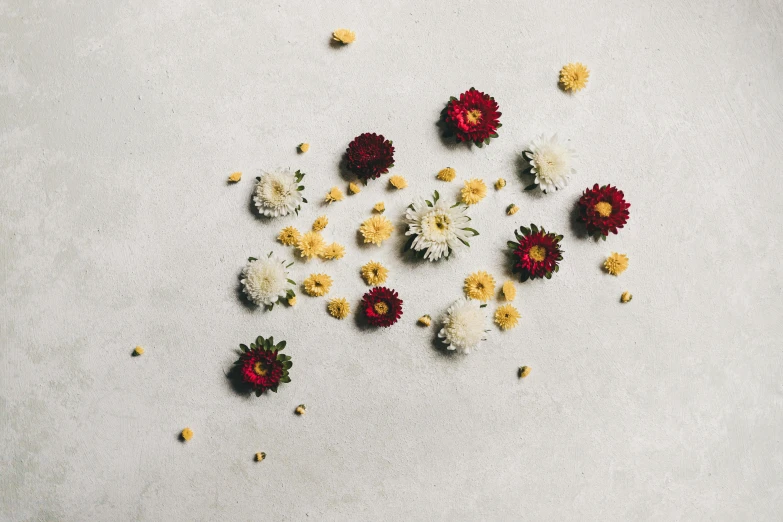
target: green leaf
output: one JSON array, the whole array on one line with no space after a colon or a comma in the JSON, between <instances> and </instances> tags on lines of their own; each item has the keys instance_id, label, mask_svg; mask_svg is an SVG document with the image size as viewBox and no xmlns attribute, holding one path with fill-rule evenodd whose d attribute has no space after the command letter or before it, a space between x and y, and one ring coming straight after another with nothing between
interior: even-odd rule
<instances>
[{"instance_id":1,"label":"green leaf","mask_svg":"<svg viewBox=\"0 0 783 522\"><path fill-rule=\"evenodd\" d=\"M249 350L248 346L244 344L240 344L240 347L243 352L248 352Z\"/></svg>"},{"instance_id":2,"label":"green leaf","mask_svg":"<svg viewBox=\"0 0 783 522\"><path fill-rule=\"evenodd\" d=\"M545 275L545 276L547 279L551 279L552 278L552 274L551 272L547 272Z\"/></svg>"},{"instance_id":3,"label":"green leaf","mask_svg":"<svg viewBox=\"0 0 783 522\"><path fill-rule=\"evenodd\" d=\"M434 193L434 202L438 203L437 202L440 196L437 190L435 190Z\"/></svg>"},{"instance_id":4,"label":"green leaf","mask_svg":"<svg viewBox=\"0 0 783 522\"><path fill-rule=\"evenodd\" d=\"M534 183L528 186L523 190L527 191L530 191L536 189L539 185Z\"/></svg>"},{"instance_id":5,"label":"green leaf","mask_svg":"<svg viewBox=\"0 0 783 522\"><path fill-rule=\"evenodd\" d=\"M607 236L606 235L602 235L602 240L605 241L607 240Z\"/></svg>"},{"instance_id":6,"label":"green leaf","mask_svg":"<svg viewBox=\"0 0 783 522\"><path fill-rule=\"evenodd\" d=\"M479 232L472 228L465 227L463 230L469 231L473 233L474 236L478 236L479 234Z\"/></svg>"},{"instance_id":7,"label":"green leaf","mask_svg":"<svg viewBox=\"0 0 783 522\"><path fill-rule=\"evenodd\" d=\"M248 262L256 261L257 259L258 258L250 257L248 258Z\"/></svg>"},{"instance_id":8,"label":"green leaf","mask_svg":"<svg viewBox=\"0 0 783 522\"><path fill-rule=\"evenodd\" d=\"M275 387L270 388L271 391L275 393L277 393L277 385L273 386Z\"/></svg>"},{"instance_id":9,"label":"green leaf","mask_svg":"<svg viewBox=\"0 0 783 522\"><path fill-rule=\"evenodd\" d=\"M276 345L276 349L279 351L283 350L284 349L286 345L286 341L284 340L282 341L281 341Z\"/></svg>"},{"instance_id":10,"label":"green leaf","mask_svg":"<svg viewBox=\"0 0 783 522\"><path fill-rule=\"evenodd\" d=\"M524 226L521 226L519 230L526 236L531 234L532 232L530 229Z\"/></svg>"},{"instance_id":11,"label":"green leaf","mask_svg":"<svg viewBox=\"0 0 783 522\"><path fill-rule=\"evenodd\" d=\"M538 234L539 230L537 226L535 224L531 224L531 227L530 227L533 234Z\"/></svg>"},{"instance_id":12,"label":"green leaf","mask_svg":"<svg viewBox=\"0 0 783 522\"><path fill-rule=\"evenodd\" d=\"M289 263L288 266L287 264L285 268L291 268L289 267L293 266L294 262Z\"/></svg>"},{"instance_id":13,"label":"green leaf","mask_svg":"<svg viewBox=\"0 0 783 522\"><path fill-rule=\"evenodd\" d=\"M484 143L482 142L476 142L477 147L482 148L483 148Z\"/></svg>"},{"instance_id":14,"label":"green leaf","mask_svg":"<svg viewBox=\"0 0 783 522\"><path fill-rule=\"evenodd\" d=\"M292 366L292 362L290 361L284 361L283 363L283 367L286 369L290 369Z\"/></svg>"},{"instance_id":15,"label":"green leaf","mask_svg":"<svg viewBox=\"0 0 783 522\"><path fill-rule=\"evenodd\" d=\"M286 376L281 377L281 382L284 383L290 383L291 381L290 377Z\"/></svg>"},{"instance_id":16,"label":"green leaf","mask_svg":"<svg viewBox=\"0 0 783 522\"><path fill-rule=\"evenodd\" d=\"M264 340L265 339L261 336L258 336L256 340L256 345L259 347L263 346Z\"/></svg>"},{"instance_id":17,"label":"green leaf","mask_svg":"<svg viewBox=\"0 0 783 522\"><path fill-rule=\"evenodd\" d=\"M555 265L554 270L555 272L559 272L559 265Z\"/></svg>"},{"instance_id":18,"label":"green leaf","mask_svg":"<svg viewBox=\"0 0 783 522\"><path fill-rule=\"evenodd\" d=\"M429 200L425 200L425 202L429 207L433 207L433 205Z\"/></svg>"},{"instance_id":19,"label":"green leaf","mask_svg":"<svg viewBox=\"0 0 783 522\"><path fill-rule=\"evenodd\" d=\"M254 178L257 180L255 181L259 181L262 179L259 177Z\"/></svg>"},{"instance_id":20,"label":"green leaf","mask_svg":"<svg viewBox=\"0 0 783 522\"><path fill-rule=\"evenodd\" d=\"M556 235L555 238L558 242L562 240L563 240L564 236L562 235Z\"/></svg>"},{"instance_id":21,"label":"green leaf","mask_svg":"<svg viewBox=\"0 0 783 522\"><path fill-rule=\"evenodd\" d=\"M291 279L287 279L287 282L293 285L296 285L296 282Z\"/></svg>"},{"instance_id":22,"label":"green leaf","mask_svg":"<svg viewBox=\"0 0 783 522\"><path fill-rule=\"evenodd\" d=\"M514 234L517 240L521 242L524 237L517 229L516 231L515 229Z\"/></svg>"},{"instance_id":23,"label":"green leaf","mask_svg":"<svg viewBox=\"0 0 783 522\"><path fill-rule=\"evenodd\" d=\"M463 244L469 247L470 247L470 243L465 240L461 238L458 238Z\"/></svg>"},{"instance_id":24,"label":"green leaf","mask_svg":"<svg viewBox=\"0 0 783 522\"><path fill-rule=\"evenodd\" d=\"M485 303L483 304L482 305L481 303L480 308L486 308L487 306L487 304Z\"/></svg>"},{"instance_id":25,"label":"green leaf","mask_svg":"<svg viewBox=\"0 0 783 522\"><path fill-rule=\"evenodd\" d=\"M517 243L510 241L508 241L507 244L508 247L512 249L516 249L518 245Z\"/></svg>"},{"instance_id":26,"label":"green leaf","mask_svg":"<svg viewBox=\"0 0 783 522\"><path fill-rule=\"evenodd\" d=\"M274 345L273 337L271 337L265 340L265 346L267 349L271 349Z\"/></svg>"}]
</instances>

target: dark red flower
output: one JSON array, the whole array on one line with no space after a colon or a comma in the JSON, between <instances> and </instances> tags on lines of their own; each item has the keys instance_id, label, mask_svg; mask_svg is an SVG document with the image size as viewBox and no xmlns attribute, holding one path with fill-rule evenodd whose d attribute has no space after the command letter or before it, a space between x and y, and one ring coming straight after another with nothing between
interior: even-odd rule
<instances>
[{"instance_id":1,"label":"dark red flower","mask_svg":"<svg viewBox=\"0 0 783 522\"><path fill-rule=\"evenodd\" d=\"M551 280L552 273L560 271L558 263L563 258L559 243L563 236L552 233L547 233L544 228L531 224L530 228L522 226L515 234L518 242L509 241L508 245L512 249L515 259L514 272L520 272L522 281L545 277Z\"/></svg>"},{"instance_id":2,"label":"dark red flower","mask_svg":"<svg viewBox=\"0 0 783 522\"><path fill-rule=\"evenodd\" d=\"M386 327L393 325L398 321L402 314L402 301L398 296L396 291L383 287L376 287L364 294L361 306L369 323L375 326Z\"/></svg>"},{"instance_id":3,"label":"dark red flower","mask_svg":"<svg viewBox=\"0 0 783 522\"><path fill-rule=\"evenodd\" d=\"M588 235L601 236L605 239L610 232L617 234L619 229L625 225L629 217L630 204L625 201L623 192L610 185L600 186L596 184L591 188L586 189L578 202L579 212L579 221L586 224Z\"/></svg>"},{"instance_id":4,"label":"dark red flower","mask_svg":"<svg viewBox=\"0 0 783 522\"><path fill-rule=\"evenodd\" d=\"M498 105L492 97L471 87L468 91L462 93L458 99L451 97L444 112L444 120L450 132L455 134L457 142L472 141L477 145L489 144L491 138L498 138L497 129L502 126L499 121L501 114L498 110Z\"/></svg>"},{"instance_id":5,"label":"dark red flower","mask_svg":"<svg viewBox=\"0 0 783 522\"><path fill-rule=\"evenodd\" d=\"M364 133L354 138L346 150L347 168L364 181L375 179L388 172L394 164L394 148L391 141L385 139L384 136L373 133Z\"/></svg>"},{"instance_id":6,"label":"dark red flower","mask_svg":"<svg viewBox=\"0 0 783 522\"><path fill-rule=\"evenodd\" d=\"M250 346L240 345L243 353L236 362L238 374L242 382L255 392L259 396L268 390L276 392L279 384L290 382L288 371L292 365L290 357L280 353L286 345L285 340L275 345L272 338L265 339L259 336Z\"/></svg>"}]
</instances>

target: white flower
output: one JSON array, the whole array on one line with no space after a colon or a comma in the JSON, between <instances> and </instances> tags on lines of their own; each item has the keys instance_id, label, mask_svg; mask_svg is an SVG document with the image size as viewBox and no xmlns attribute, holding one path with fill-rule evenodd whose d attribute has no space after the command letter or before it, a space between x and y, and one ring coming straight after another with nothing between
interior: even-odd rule
<instances>
[{"instance_id":1,"label":"white flower","mask_svg":"<svg viewBox=\"0 0 783 522\"><path fill-rule=\"evenodd\" d=\"M280 299L285 300L288 296L289 288L289 273L284 260L270 253L266 259L251 259L243 269L241 282L243 286L243 290L249 300L258 305L272 306Z\"/></svg>"},{"instance_id":2,"label":"white flower","mask_svg":"<svg viewBox=\"0 0 783 522\"><path fill-rule=\"evenodd\" d=\"M438 334L449 350L460 350L467 354L471 349L476 348L479 342L485 338L485 330L486 317L480 303L475 300L460 298L452 304L447 311L446 316L443 322L443 327Z\"/></svg>"},{"instance_id":3,"label":"white flower","mask_svg":"<svg viewBox=\"0 0 783 522\"><path fill-rule=\"evenodd\" d=\"M298 172L294 173L289 169L281 169L275 171L265 172L258 178L253 197L254 202L260 213L268 217L284 216L297 211L304 200L298 187L303 175Z\"/></svg>"},{"instance_id":4,"label":"white flower","mask_svg":"<svg viewBox=\"0 0 783 522\"><path fill-rule=\"evenodd\" d=\"M564 188L568 183L570 175L576 172L573 165L576 154L574 150L559 142L558 138L555 133L550 139L543 135L536 138L531 142L530 149L524 153L531 165L531 173L535 175L535 182L544 193Z\"/></svg>"},{"instance_id":5,"label":"white flower","mask_svg":"<svg viewBox=\"0 0 783 522\"><path fill-rule=\"evenodd\" d=\"M436 261L443 257L448 257L452 251L463 245L467 245L467 238L479 234L474 230L467 227L470 219L467 215L467 206L461 204L456 206L450 207L442 201L438 201L439 196L436 191L434 205L430 206L423 198L417 198L406 212L405 221L408 226L406 234L414 237L409 247L416 251L424 251L424 259Z\"/></svg>"}]
</instances>

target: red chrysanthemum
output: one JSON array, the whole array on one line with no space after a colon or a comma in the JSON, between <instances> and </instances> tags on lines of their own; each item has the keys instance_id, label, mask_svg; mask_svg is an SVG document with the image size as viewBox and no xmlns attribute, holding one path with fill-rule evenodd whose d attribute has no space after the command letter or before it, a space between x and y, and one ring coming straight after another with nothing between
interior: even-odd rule
<instances>
[{"instance_id":1,"label":"red chrysanthemum","mask_svg":"<svg viewBox=\"0 0 783 522\"><path fill-rule=\"evenodd\" d=\"M290 357L280 353L286 345L284 340L274 346L273 338L266 339L259 337L249 346L239 345L243 353L236 362L238 374L242 382L255 392L259 396L268 390L275 392L280 384L290 382L288 371L292 365Z\"/></svg>"},{"instance_id":2,"label":"red chrysanthemum","mask_svg":"<svg viewBox=\"0 0 783 522\"><path fill-rule=\"evenodd\" d=\"M402 301L398 296L396 291L383 287L376 287L364 294L361 306L369 323L375 326L386 327L393 325L398 321L402 314Z\"/></svg>"},{"instance_id":3,"label":"red chrysanthemum","mask_svg":"<svg viewBox=\"0 0 783 522\"><path fill-rule=\"evenodd\" d=\"M545 277L550 280L553 272L559 272L558 262L563 259L559 243L564 236L546 232L544 228L531 224L530 228L522 227L515 234L518 242L509 241L508 245L512 249L515 259L514 272L520 272L522 281Z\"/></svg>"},{"instance_id":4,"label":"red chrysanthemum","mask_svg":"<svg viewBox=\"0 0 783 522\"><path fill-rule=\"evenodd\" d=\"M579 212L579 221L586 224L588 234L606 238L610 232L617 234L619 229L625 225L629 217L629 210L630 204L625 201L623 192L610 185L600 186L596 184L591 188L586 189L578 202Z\"/></svg>"},{"instance_id":5,"label":"red chrysanthemum","mask_svg":"<svg viewBox=\"0 0 783 522\"><path fill-rule=\"evenodd\" d=\"M489 144L491 138L498 138L497 129L502 126L499 121L501 114L498 110L498 105L492 97L471 87L468 91L462 93L458 99L451 97L444 112L444 119L450 131L455 135L458 142L471 141L478 145Z\"/></svg>"},{"instance_id":6,"label":"red chrysanthemum","mask_svg":"<svg viewBox=\"0 0 783 522\"><path fill-rule=\"evenodd\" d=\"M346 152L348 169L364 181L375 179L388 172L394 164L394 148L391 141L385 139L384 136L373 133L364 133L354 138L349 145Z\"/></svg>"}]
</instances>

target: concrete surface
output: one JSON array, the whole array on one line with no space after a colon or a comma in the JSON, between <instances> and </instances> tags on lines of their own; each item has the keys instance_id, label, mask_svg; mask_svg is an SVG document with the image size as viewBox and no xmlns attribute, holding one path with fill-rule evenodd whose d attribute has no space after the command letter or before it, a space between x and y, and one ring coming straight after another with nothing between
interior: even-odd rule
<instances>
[{"instance_id":1,"label":"concrete surface","mask_svg":"<svg viewBox=\"0 0 783 522\"><path fill-rule=\"evenodd\" d=\"M783 510L781 268L783 9L779 1L427 2L261 2L202 0L107 2L0 2L1 230L0 515L1 520L778 520ZM405 298L404 319L391 330L376 332L327 317L324 300L301 296L295 309L253 310L239 298L237 276L247 256L291 252L273 241L281 226L294 224L304 229L320 213L331 218L325 235L348 246L345 260L295 264L296 280L322 270L336 279L332 294L357 302L365 289L357 268L371 258L391 268L390 284ZM419 314L440 315L460 293L463 277L480 268L507 277L502 250L517 225L536 222L566 235L563 268L552 280L518 285L522 326L504 335L494 328L480 350L466 357L445 355L432 347L436 330L416 327ZM478 236L468 256L436 265L410 263L398 254L402 236L378 248L357 245L356 228L380 199L396 221L414 196L436 190L452 198L460 187L433 179L443 166L456 167L459 177L507 178L508 186L473 209ZM329 208L318 202L331 185L347 186L338 164L348 141L365 130L384 133L397 147L395 172L409 177L410 189L391 193L381 181ZM294 363L291 383L272 396L245 398L234 393L225 376L237 346L261 334L287 340ZM494 94L503 113L500 137L484 150L442 142L434 124L447 99L472 86ZM578 173L568 190L542 198L523 191L517 156L537 133L558 131L582 155ZM255 170L286 165L306 171L308 204L298 219L260 220L249 209ZM632 203L630 225L605 243L585 239L572 223L574 202L593 182L618 184ZM578 60L590 65L590 87L574 97L556 87L560 66ZM600 263L612 250L629 254L631 268L618 279L602 273ZM341 26L356 30L358 42L342 49L330 45L330 33ZM224 178L235 169L246 173L239 185L228 186ZM187 445L176 437L188 425L196 435ZM524 363L534 371L522 382L515 372ZM512 201L522 208L512 219L503 214ZM618 304L624 289L635 294L631 305ZM297 156L295 146L310 141L311 152ZM144 357L129 357L136 344L146 347ZM301 402L309 409L300 419L292 411ZM269 454L263 464L252 461L257 450Z\"/></svg>"}]
</instances>

